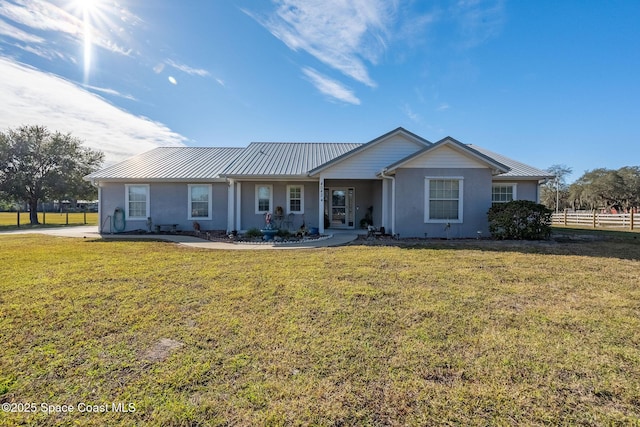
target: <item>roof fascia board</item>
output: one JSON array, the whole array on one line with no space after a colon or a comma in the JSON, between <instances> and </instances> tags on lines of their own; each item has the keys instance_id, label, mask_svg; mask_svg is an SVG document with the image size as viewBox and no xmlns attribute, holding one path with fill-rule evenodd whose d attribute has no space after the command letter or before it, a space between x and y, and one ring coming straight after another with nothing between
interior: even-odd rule
<instances>
[{"instance_id":1,"label":"roof fascia board","mask_svg":"<svg viewBox=\"0 0 640 427\"><path fill-rule=\"evenodd\" d=\"M505 173L509 171L509 167L489 157L458 141L451 137L446 137L432 145L410 155L387 167L385 171L387 173L392 173L396 170L412 160L437 149L443 146L448 146L462 154L471 157L493 169L495 169L497 173Z\"/></svg>"},{"instance_id":2,"label":"roof fascia board","mask_svg":"<svg viewBox=\"0 0 640 427\"><path fill-rule=\"evenodd\" d=\"M544 180L551 179L555 177L554 175L546 175L548 176L540 175L536 176L532 175L531 176L511 175L506 176L498 175L493 177L494 180L505 181L531 181Z\"/></svg>"},{"instance_id":3,"label":"roof fascia board","mask_svg":"<svg viewBox=\"0 0 640 427\"><path fill-rule=\"evenodd\" d=\"M87 176L83 178L88 181L97 182L131 183L129 182L142 183L203 183L222 182L226 182L226 178L104 178Z\"/></svg>"},{"instance_id":4,"label":"roof fascia board","mask_svg":"<svg viewBox=\"0 0 640 427\"><path fill-rule=\"evenodd\" d=\"M232 179L237 182L248 181L303 181L316 182L319 180L316 178L312 178L306 175L225 175L225 178Z\"/></svg>"}]
</instances>

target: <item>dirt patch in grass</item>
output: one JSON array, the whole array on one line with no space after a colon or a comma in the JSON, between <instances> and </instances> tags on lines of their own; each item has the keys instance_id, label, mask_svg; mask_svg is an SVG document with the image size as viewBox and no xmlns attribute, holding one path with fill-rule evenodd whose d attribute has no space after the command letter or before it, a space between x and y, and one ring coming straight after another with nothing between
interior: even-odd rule
<instances>
[{"instance_id":1,"label":"dirt patch in grass","mask_svg":"<svg viewBox=\"0 0 640 427\"><path fill-rule=\"evenodd\" d=\"M185 345L178 341L172 339L166 338L162 338L157 342L142 355L142 359L152 362L160 362L165 360L171 353Z\"/></svg>"}]
</instances>

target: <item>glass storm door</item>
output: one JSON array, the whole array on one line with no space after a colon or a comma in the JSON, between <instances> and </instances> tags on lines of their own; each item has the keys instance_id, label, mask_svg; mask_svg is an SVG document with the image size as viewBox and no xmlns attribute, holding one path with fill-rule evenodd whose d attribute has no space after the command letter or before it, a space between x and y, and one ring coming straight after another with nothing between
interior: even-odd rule
<instances>
[{"instance_id":1,"label":"glass storm door","mask_svg":"<svg viewBox=\"0 0 640 427\"><path fill-rule=\"evenodd\" d=\"M354 188L333 188L329 190L330 194L330 227L335 228L354 228L354 223L353 214L354 192Z\"/></svg>"}]
</instances>

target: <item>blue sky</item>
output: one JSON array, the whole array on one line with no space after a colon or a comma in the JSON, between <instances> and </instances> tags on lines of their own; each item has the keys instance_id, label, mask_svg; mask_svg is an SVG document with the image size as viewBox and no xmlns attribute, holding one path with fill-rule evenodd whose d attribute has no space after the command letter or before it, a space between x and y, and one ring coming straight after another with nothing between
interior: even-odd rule
<instances>
[{"instance_id":1,"label":"blue sky","mask_svg":"<svg viewBox=\"0 0 640 427\"><path fill-rule=\"evenodd\" d=\"M366 142L400 126L434 142L446 136L484 147L541 168L560 163L574 168L573 180L587 170L602 167L613 168L640 164L640 1L568 1L280 0L275 1L223 0L92 0L0 0L0 130L25 124L40 124L81 137L89 146L105 150L109 163L157 146L244 146L253 141L288 141Z\"/></svg>"}]
</instances>

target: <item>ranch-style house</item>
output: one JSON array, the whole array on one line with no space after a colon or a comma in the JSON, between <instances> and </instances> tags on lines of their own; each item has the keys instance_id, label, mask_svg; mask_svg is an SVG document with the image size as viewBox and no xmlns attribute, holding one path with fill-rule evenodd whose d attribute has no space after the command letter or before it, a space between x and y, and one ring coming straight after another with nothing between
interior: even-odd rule
<instances>
[{"instance_id":1,"label":"ranch-style house","mask_svg":"<svg viewBox=\"0 0 640 427\"><path fill-rule=\"evenodd\" d=\"M376 228L384 227L385 232L403 237L464 238L489 235L487 212L493 203L501 203L516 199L538 201L540 184L553 177L549 173L474 145L464 144L450 137L433 143L400 127L366 143L306 143L254 142L244 148L200 147L166 147L153 149L86 176L99 189L99 227L101 232L112 232L114 214L117 209L124 219L121 232L147 228L149 220L154 224L175 224L179 230L192 230L195 221L202 230L243 231L254 227L263 228L266 213L271 213L279 226L294 230L303 225L318 228L320 233L329 233L333 230L357 229L369 221Z\"/></svg>"}]
</instances>

